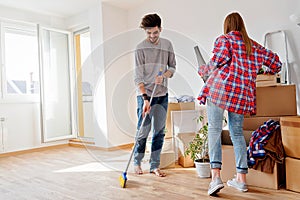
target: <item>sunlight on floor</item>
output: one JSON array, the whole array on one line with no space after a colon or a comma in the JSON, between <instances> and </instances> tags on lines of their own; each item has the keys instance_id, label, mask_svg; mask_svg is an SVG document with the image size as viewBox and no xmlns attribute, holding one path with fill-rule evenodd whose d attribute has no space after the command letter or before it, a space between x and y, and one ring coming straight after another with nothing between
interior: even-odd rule
<instances>
[{"instance_id":1,"label":"sunlight on floor","mask_svg":"<svg viewBox=\"0 0 300 200\"><path fill-rule=\"evenodd\" d=\"M106 166L98 162L94 162L90 163L73 167L59 170L53 171L56 173L74 172L102 172L113 171L113 169Z\"/></svg>"}]
</instances>

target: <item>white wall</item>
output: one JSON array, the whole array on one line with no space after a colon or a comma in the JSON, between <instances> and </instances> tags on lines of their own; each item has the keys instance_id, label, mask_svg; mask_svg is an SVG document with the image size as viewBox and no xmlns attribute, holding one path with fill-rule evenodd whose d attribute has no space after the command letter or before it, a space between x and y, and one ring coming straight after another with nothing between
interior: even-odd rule
<instances>
[{"instance_id":1,"label":"white wall","mask_svg":"<svg viewBox=\"0 0 300 200\"><path fill-rule=\"evenodd\" d=\"M127 109L130 104L128 96L133 92L128 88L133 88L132 75L132 67L129 61L134 49L130 47L130 39L132 36L132 32L128 31L127 22L127 11L121 9L107 4L103 4L103 28L104 40L103 45L105 54L104 58L105 70L107 109L108 129L108 147L129 143L133 141L132 137L135 135L135 129L129 118L131 111Z\"/></svg>"},{"instance_id":2,"label":"white wall","mask_svg":"<svg viewBox=\"0 0 300 200\"><path fill-rule=\"evenodd\" d=\"M0 137L3 133L3 149L0 149L0 151L6 152L10 152L29 149L40 147L66 143L68 141L63 141L47 143L42 143L41 133L40 118L40 105L37 103L0 103L0 116L4 118L4 120L2 123L3 129L0 130Z\"/></svg>"},{"instance_id":3,"label":"white wall","mask_svg":"<svg viewBox=\"0 0 300 200\"><path fill-rule=\"evenodd\" d=\"M38 104L33 103L25 104L17 104L0 104L0 117L4 117L5 121L3 123L3 127L5 131L3 132L4 144L4 151L11 151L24 149L33 147L40 144L41 140L40 127L40 121Z\"/></svg>"},{"instance_id":4,"label":"white wall","mask_svg":"<svg viewBox=\"0 0 300 200\"><path fill-rule=\"evenodd\" d=\"M104 52L103 43L104 39L103 28L103 12L102 3L98 3L100 4L94 7L89 10L89 22L91 42L92 53L91 54L91 62L93 66L94 70L94 77L90 77L95 81L93 86L94 90L93 103L93 109L95 137L95 143L97 146L106 147L108 146L108 127L107 110L107 106L106 93L107 93L105 77Z\"/></svg>"}]
</instances>

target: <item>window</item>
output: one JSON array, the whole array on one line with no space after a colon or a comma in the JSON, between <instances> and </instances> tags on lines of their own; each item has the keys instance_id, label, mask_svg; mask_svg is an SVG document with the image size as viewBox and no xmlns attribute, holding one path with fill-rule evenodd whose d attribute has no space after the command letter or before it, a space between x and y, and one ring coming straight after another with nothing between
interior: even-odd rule
<instances>
[{"instance_id":1,"label":"window","mask_svg":"<svg viewBox=\"0 0 300 200\"><path fill-rule=\"evenodd\" d=\"M74 64L70 58L72 50L71 41L71 33L59 30L53 30L34 24L6 21L4 22L0 21L1 43L0 72L1 78L1 96L0 103L4 102L25 103L29 102L40 103L42 138L43 142L51 141L69 138L73 138L77 135L75 102L73 96L77 95L75 89L75 75ZM1 139L0 141L0 149L1 147Z\"/></svg>"},{"instance_id":2,"label":"window","mask_svg":"<svg viewBox=\"0 0 300 200\"><path fill-rule=\"evenodd\" d=\"M3 79L4 89L3 93L9 95L22 95L39 94L39 70L38 47L38 42L37 38L36 29L26 27L26 28L19 27L16 25L2 24L3 38L3 43L2 47L3 51L4 74Z\"/></svg>"}]
</instances>

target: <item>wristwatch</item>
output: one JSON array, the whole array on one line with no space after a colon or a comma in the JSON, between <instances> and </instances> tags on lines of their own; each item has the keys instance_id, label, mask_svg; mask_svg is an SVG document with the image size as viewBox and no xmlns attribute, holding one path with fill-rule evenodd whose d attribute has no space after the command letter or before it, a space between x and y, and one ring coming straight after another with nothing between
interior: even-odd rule
<instances>
[{"instance_id":1,"label":"wristwatch","mask_svg":"<svg viewBox=\"0 0 300 200\"><path fill-rule=\"evenodd\" d=\"M144 94L142 94L143 99L149 101L150 98L149 97L145 92Z\"/></svg>"}]
</instances>

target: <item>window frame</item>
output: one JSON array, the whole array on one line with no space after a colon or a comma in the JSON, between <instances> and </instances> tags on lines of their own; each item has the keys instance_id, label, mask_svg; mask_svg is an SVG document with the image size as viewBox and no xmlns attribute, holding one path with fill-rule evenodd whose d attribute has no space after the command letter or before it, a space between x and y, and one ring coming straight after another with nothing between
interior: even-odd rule
<instances>
[{"instance_id":1,"label":"window frame","mask_svg":"<svg viewBox=\"0 0 300 200\"><path fill-rule=\"evenodd\" d=\"M54 28L50 28L46 26L37 25L38 35L39 56L40 60L39 64L40 70L40 88L41 88L39 96L40 96L41 120L41 142L44 143L50 142L67 139L77 138L78 133L77 118L77 102L75 98L77 89L75 82L76 78L76 72L73 58L74 52L73 45L74 41L71 32ZM42 30L51 31L66 34L68 39L68 57L69 67L68 72L69 70L70 92L70 112L71 120L70 118L71 128L71 133L65 135L52 137L51 135L47 133L45 129L46 121L44 117L45 110L45 105L44 88L43 90L44 85L43 81L44 71L43 58L42 35L41 37Z\"/></svg>"},{"instance_id":2,"label":"window frame","mask_svg":"<svg viewBox=\"0 0 300 200\"><path fill-rule=\"evenodd\" d=\"M0 103L36 103L40 102L40 95L39 93L33 94L11 94L7 92L7 79L6 70L7 68L5 60L5 33L9 32L12 33L14 32L19 33L24 33L24 35L28 34L29 35L34 36L36 37L37 47L38 49L38 37L37 24L33 24L29 23L12 21L8 20L1 20L0 23L0 39L1 37L0 44L0 58L1 68L0 73L1 84L0 99ZM37 62L39 66L39 50L37 49ZM40 69L38 65L38 77L40 73ZM40 85L40 79L38 84Z\"/></svg>"}]
</instances>

